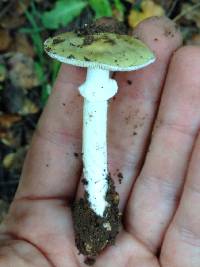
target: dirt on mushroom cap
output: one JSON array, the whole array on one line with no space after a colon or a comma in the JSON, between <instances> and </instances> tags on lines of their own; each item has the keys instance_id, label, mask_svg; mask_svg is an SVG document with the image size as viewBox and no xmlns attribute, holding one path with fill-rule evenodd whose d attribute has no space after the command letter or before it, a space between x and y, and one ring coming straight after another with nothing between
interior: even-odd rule
<instances>
[{"instance_id":1,"label":"dirt on mushroom cap","mask_svg":"<svg viewBox=\"0 0 200 267\"><path fill-rule=\"evenodd\" d=\"M124 23L120 22L115 19L111 17L103 17L99 19L98 18L95 22L88 24L86 24L82 27L75 30L76 33L80 36L84 36L101 33L105 32L110 33L122 34L123 35L128 34L128 30L125 25Z\"/></svg>"},{"instance_id":2,"label":"dirt on mushroom cap","mask_svg":"<svg viewBox=\"0 0 200 267\"><path fill-rule=\"evenodd\" d=\"M81 29L77 29L73 32L66 32L52 38L47 39L44 45L45 49L49 56L58 60L64 63L82 67L100 68L115 71L127 71L139 69L148 65L155 60L155 56L144 43L132 36L127 35L127 30L123 23L118 22L112 18L102 18L91 24L85 24Z\"/></svg>"}]
</instances>

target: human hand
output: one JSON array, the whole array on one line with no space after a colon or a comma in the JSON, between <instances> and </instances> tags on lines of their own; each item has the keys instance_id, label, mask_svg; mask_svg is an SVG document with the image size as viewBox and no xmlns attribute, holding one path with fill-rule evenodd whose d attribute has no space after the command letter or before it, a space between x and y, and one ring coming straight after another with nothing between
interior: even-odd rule
<instances>
[{"instance_id":1,"label":"human hand","mask_svg":"<svg viewBox=\"0 0 200 267\"><path fill-rule=\"evenodd\" d=\"M157 61L150 66L137 72L119 73L115 76L120 88L118 95L110 102L109 119L109 165L112 177L115 181L116 187L120 195L120 208L123 213L123 226L114 246L107 247L97 259L95 267L132 267L200 267L200 203L200 184L199 180L200 140L198 136L200 121L200 78L199 74L200 62L200 48L194 47L186 47L175 51L168 70L168 64L173 53L181 44L181 37L170 21L164 18L152 18L140 24L135 31L136 35L145 42L157 54ZM84 81L85 73L82 69L63 65L52 94L40 120L24 165L21 181L8 215L0 229L0 266L29 267L33 266L46 267L72 267L85 266L83 256L79 255L74 243L73 225L71 215L71 204L80 188L79 183L82 171L81 154L82 99L78 94L77 87ZM123 176L122 185L118 180Z\"/></svg>"}]
</instances>

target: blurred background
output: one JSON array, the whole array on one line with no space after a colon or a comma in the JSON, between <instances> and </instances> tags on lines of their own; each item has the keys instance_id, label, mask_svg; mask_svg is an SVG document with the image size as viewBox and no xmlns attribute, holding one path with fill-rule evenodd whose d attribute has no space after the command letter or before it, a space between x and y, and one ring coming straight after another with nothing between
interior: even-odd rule
<instances>
[{"instance_id":1,"label":"blurred background","mask_svg":"<svg viewBox=\"0 0 200 267\"><path fill-rule=\"evenodd\" d=\"M33 133L40 115L50 94L53 85L60 67L60 63L52 60L46 56L43 50L43 42L49 36L54 35L61 30L71 30L75 28L80 27L98 18L105 17L113 17L122 22L131 30L141 21L149 17L166 15L175 21L181 29L184 39L184 44L191 44L200 45L200 0L106 0L0 0L0 221L1 221L12 199L17 187L24 159Z\"/></svg>"}]
</instances>

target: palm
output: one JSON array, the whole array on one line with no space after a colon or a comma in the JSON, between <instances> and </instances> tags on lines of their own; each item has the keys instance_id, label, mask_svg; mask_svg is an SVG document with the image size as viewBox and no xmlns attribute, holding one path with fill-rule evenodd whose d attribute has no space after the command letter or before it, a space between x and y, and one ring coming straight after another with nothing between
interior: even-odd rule
<instances>
[{"instance_id":1,"label":"palm","mask_svg":"<svg viewBox=\"0 0 200 267\"><path fill-rule=\"evenodd\" d=\"M200 185L197 179L200 145L197 140L190 165L188 164L200 123L199 98L199 78L191 79L189 72L193 71L194 77L198 77L199 59L199 48L184 48L176 53L170 66L160 104L160 97L165 78L169 60L173 52L181 43L179 35L168 20L153 18L140 26L135 32L157 53L157 60L155 64L141 71L116 75L120 89L117 98L110 103L109 118L109 167L120 196L120 209L124 212L123 223L123 228L117 238L115 245L105 249L97 259L95 266L100 267L106 266L125 267L159 267L198 267L200 255L199 244L199 205L195 205L199 200ZM63 267L68 266L72 267L85 266L83 256L79 255L74 243L73 226L70 207L73 200L82 194L82 189L79 183L82 170L80 155L81 149L81 121L82 99L78 96L77 89L78 85L83 82L85 74L82 70L63 66L53 93L40 121L24 166L21 182L7 218L1 228L1 253L0 263L4 266L17 266ZM124 178L121 185L118 180L122 173ZM159 110L155 124L154 121L158 108ZM151 136L151 146L147 145ZM79 153L78 159L74 154Z\"/></svg>"},{"instance_id":2,"label":"palm","mask_svg":"<svg viewBox=\"0 0 200 267\"><path fill-rule=\"evenodd\" d=\"M28 217L25 222L21 231L23 231L23 236L25 236L40 249L38 255L41 252L48 256L48 264L43 266L50 267L52 262L55 264L51 266L66 266L74 267L85 266L83 263L84 259L78 253L74 245L73 229L72 224L71 211L66 206L66 202L61 200L47 200L44 204L44 200L40 201L38 200L36 213L33 212L35 203L27 203L27 200L20 200L20 209L23 209L23 206L29 206L29 210L31 210L32 216ZM116 267L133 266L138 261L137 257L140 256L139 267L142 263L148 266L158 266L157 261L149 251L129 233L123 229L119 235L116 245L106 249L98 259L96 266L105 266ZM35 264L33 260L33 267ZM37 265L43 267L42 263L41 265ZM32 266L31 264L26 266Z\"/></svg>"},{"instance_id":3,"label":"palm","mask_svg":"<svg viewBox=\"0 0 200 267\"><path fill-rule=\"evenodd\" d=\"M61 200L50 201L38 203L37 213L42 213L44 217L34 215L30 218L32 227L30 227L29 218L26 222L26 226L23 229L23 235L28 236L28 239L39 248L40 252L45 252L45 255L48 255L48 259L49 263L54 263L54 266L65 266L76 267L85 266L83 257L79 255L74 245L74 240L72 223L71 212L69 209L66 214L66 202ZM138 264L144 263L148 266L157 266L157 261L149 251L129 233L123 229L119 235L116 245L106 249L98 259L96 266L105 266L116 267L133 266L137 260L138 255L142 257ZM39 221L39 228L37 231L38 219ZM34 204L29 203L28 205L33 206ZM26 201L24 201L24 205L27 205ZM47 265L45 267L51 266L51 264ZM46 210L45 215L44 210ZM23 205L21 202L20 205Z\"/></svg>"}]
</instances>

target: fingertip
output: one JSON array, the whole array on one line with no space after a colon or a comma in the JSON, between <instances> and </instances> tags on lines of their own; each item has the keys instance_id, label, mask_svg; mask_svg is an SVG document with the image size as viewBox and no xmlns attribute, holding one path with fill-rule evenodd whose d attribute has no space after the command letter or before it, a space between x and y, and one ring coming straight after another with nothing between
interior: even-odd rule
<instances>
[{"instance_id":1,"label":"fingertip","mask_svg":"<svg viewBox=\"0 0 200 267\"><path fill-rule=\"evenodd\" d=\"M168 58L170 53L182 45L182 37L180 32L175 23L171 20L166 17L152 17L145 20L139 24L138 25L133 32L133 35L138 37L138 38L146 43L155 53L158 58L164 56Z\"/></svg>"},{"instance_id":2,"label":"fingertip","mask_svg":"<svg viewBox=\"0 0 200 267\"><path fill-rule=\"evenodd\" d=\"M181 65L185 68L191 68L192 72L197 67L199 72L200 58L200 47L196 46L188 45L180 48L174 53L173 60L176 64L180 64Z\"/></svg>"},{"instance_id":3,"label":"fingertip","mask_svg":"<svg viewBox=\"0 0 200 267\"><path fill-rule=\"evenodd\" d=\"M126 86L124 80L127 79L131 80L133 84L137 85L137 88L142 88L139 90L133 90L134 93L137 92L137 95L144 95L150 99L154 99L155 94L158 99L157 91L160 88L162 88L168 68L169 63L173 54L182 44L182 37L180 32L175 23L166 17L152 17L145 20L138 25L133 32L133 35L142 41L147 44L154 53L156 57L156 61L152 64L145 68L137 71L125 73L120 73L116 75L116 79L120 82L121 87L125 88ZM150 90L150 85L149 80L151 83L152 89ZM156 91L155 88L159 88ZM133 95L136 97L136 94Z\"/></svg>"},{"instance_id":4,"label":"fingertip","mask_svg":"<svg viewBox=\"0 0 200 267\"><path fill-rule=\"evenodd\" d=\"M180 89L183 85L187 84L188 88L193 87L197 88L196 90L198 93L198 89L200 85L200 77L199 73L200 59L200 47L189 45L191 46L184 46L178 49L174 54L172 58L171 63L169 67L169 73L171 74L168 79L175 80L179 79L179 83ZM181 89L182 93L183 93L183 89Z\"/></svg>"}]
</instances>

